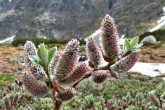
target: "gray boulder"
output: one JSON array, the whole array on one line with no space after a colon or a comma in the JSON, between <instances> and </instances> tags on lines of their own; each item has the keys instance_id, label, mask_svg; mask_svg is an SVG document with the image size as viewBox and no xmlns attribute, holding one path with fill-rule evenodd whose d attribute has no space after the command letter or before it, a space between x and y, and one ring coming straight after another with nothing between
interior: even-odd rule
<instances>
[{"instance_id":1,"label":"gray boulder","mask_svg":"<svg viewBox=\"0 0 165 110\"><path fill-rule=\"evenodd\" d=\"M148 36L144 38L142 38L144 39L140 42L143 43L143 45L155 45L157 42L156 38L152 35Z\"/></svg>"}]
</instances>

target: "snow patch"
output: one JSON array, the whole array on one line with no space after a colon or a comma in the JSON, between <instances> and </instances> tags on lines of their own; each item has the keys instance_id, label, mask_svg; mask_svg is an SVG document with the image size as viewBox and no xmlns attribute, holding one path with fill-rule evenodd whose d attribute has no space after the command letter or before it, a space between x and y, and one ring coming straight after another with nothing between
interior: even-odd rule
<instances>
[{"instance_id":1,"label":"snow patch","mask_svg":"<svg viewBox=\"0 0 165 110\"><path fill-rule=\"evenodd\" d=\"M3 40L0 40L0 43L11 43L15 37L15 34L14 36L7 38Z\"/></svg>"},{"instance_id":2,"label":"snow patch","mask_svg":"<svg viewBox=\"0 0 165 110\"><path fill-rule=\"evenodd\" d=\"M157 21L157 25L153 28L148 31L152 32L159 29L163 26L165 25L165 7L163 7L164 16L163 16Z\"/></svg>"},{"instance_id":3,"label":"snow patch","mask_svg":"<svg viewBox=\"0 0 165 110\"><path fill-rule=\"evenodd\" d=\"M138 72L144 75L147 75L153 77L160 75L160 73L165 73L165 68L164 70L165 64L165 63L149 63L137 62L134 66L130 71L131 72Z\"/></svg>"}]
</instances>

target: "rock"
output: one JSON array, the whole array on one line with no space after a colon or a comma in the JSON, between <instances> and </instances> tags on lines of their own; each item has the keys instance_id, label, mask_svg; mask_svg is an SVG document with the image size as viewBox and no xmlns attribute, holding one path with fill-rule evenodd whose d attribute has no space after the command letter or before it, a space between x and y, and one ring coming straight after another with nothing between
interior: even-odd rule
<instances>
[{"instance_id":1,"label":"rock","mask_svg":"<svg viewBox=\"0 0 165 110\"><path fill-rule=\"evenodd\" d=\"M156 45L157 41L155 37L153 35L149 35L151 36L148 36L144 38L142 38L144 39L140 42L143 43L143 45Z\"/></svg>"},{"instance_id":2,"label":"rock","mask_svg":"<svg viewBox=\"0 0 165 110\"><path fill-rule=\"evenodd\" d=\"M23 55L18 55L13 58L9 59L9 63L16 64L22 64L24 62L23 59L24 58Z\"/></svg>"},{"instance_id":3,"label":"rock","mask_svg":"<svg viewBox=\"0 0 165 110\"><path fill-rule=\"evenodd\" d=\"M45 37L51 39L56 39L60 40L74 38L76 37L81 38L85 37L93 32L99 28L101 24L101 21L105 13L109 14L114 18L118 28L120 34L124 34L128 37L135 36L142 32L146 31L150 22L158 19L163 13L162 8L165 4L165 0L157 0L157 3L153 0L133 0L135 1L129 0L75 0L35 0L0 0L0 41L15 35L15 38L30 37Z\"/></svg>"}]
</instances>

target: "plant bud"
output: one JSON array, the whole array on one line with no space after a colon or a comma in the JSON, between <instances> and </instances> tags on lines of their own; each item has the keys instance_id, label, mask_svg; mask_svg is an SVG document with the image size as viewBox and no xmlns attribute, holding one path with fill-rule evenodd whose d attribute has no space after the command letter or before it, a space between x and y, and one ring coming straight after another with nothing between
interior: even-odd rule
<instances>
[{"instance_id":1,"label":"plant bud","mask_svg":"<svg viewBox=\"0 0 165 110\"><path fill-rule=\"evenodd\" d=\"M17 85L22 86L23 85L22 81L19 81L19 84Z\"/></svg>"},{"instance_id":2,"label":"plant bud","mask_svg":"<svg viewBox=\"0 0 165 110\"><path fill-rule=\"evenodd\" d=\"M98 83L102 83L106 80L108 76L109 70L100 70L96 71L92 72L92 73L91 77L93 82Z\"/></svg>"},{"instance_id":3,"label":"plant bud","mask_svg":"<svg viewBox=\"0 0 165 110\"><path fill-rule=\"evenodd\" d=\"M8 85L8 88L11 92L12 89L10 85Z\"/></svg>"},{"instance_id":4,"label":"plant bud","mask_svg":"<svg viewBox=\"0 0 165 110\"><path fill-rule=\"evenodd\" d=\"M18 86L19 84L19 83L17 79L15 79L15 82Z\"/></svg>"},{"instance_id":5,"label":"plant bud","mask_svg":"<svg viewBox=\"0 0 165 110\"><path fill-rule=\"evenodd\" d=\"M33 64L29 58L29 55L36 55L37 51L37 50L33 42L31 41L26 41L25 45L24 46L24 61L27 66L31 67L32 64L33 66Z\"/></svg>"},{"instance_id":6,"label":"plant bud","mask_svg":"<svg viewBox=\"0 0 165 110\"><path fill-rule=\"evenodd\" d=\"M160 103L158 99L154 94L155 93L149 92L149 96L153 104L154 104L158 107L159 107Z\"/></svg>"},{"instance_id":7,"label":"plant bud","mask_svg":"<svg viewBox=\"0 0 165 110\"><path fill-rule=\"evenodd\" d=\"M56 71L55 78L58 80L62 80L68 78L73 71L78 62L79 50L80 46L79 45L79 41L77 39L73 39L67 43L64 49L61 54L60 59L59 57L58 62L56 67Z\"/></svg>"},{"instance_id":8,"label":"plant bud","mask_svg":"<svg viewBox=\"0 0 165 110\"><path fill-rule=\"evenodd\" d=\"M11 102L9 97L7 96L4 97L4 102L6 109L10 109L11 107Z\"/></svg>"},{"instance_id":9,"label":"plant bud","mask_svg":"<svg viewBox=\"0 0 165 110\"><path fill-rule=\"evenodd\" d=\"M31 68L31 71L34 71L32 72L33 74L38 80L41 79L46 75L44 70L42 69L44 68L42 68L38 65L33 62L29 59L29 55L37 55L37 50L33 42L31 41L27 41L24 46L24 63L27 65L25 66Z\"/></svg>"},{"instance_id":10,"label":"plant bud","mask_svg":"<svg viewBox=\"0 0 165 110\"><path fill-rule=\"evenodd\" d=\"M110 16L107 14L106 13L104 20L103 18L101 29L101 33L100 37L101 43L102 49L103 47L104 60L108 62L115 61L121 58L121 49L120 47L118 34L114 19Z\"/></svg>"},{"instance_id":11,"label":"plant bud","mask_svg":"<svg viewBox=\"0 0 165 110\"><path fill-rule=\"evenodd\" d=\"M57 100L62 102L67 101L71 99L76 95L76 91L75 88L71 87L68 87L64 89L66 90L62 93L58 93L56 92L55 96Z\"/></svg>"},{"instance_id":12,"label":"plant bud","mask_svg":"<svg viewBox=\"0 0 165 110\"><path fill-rule=\"evenodd\" d=\"M47 96L48 92L48 89L46 85L43 81L37 80L29 69L26 69L24 72L23 76L22 74L22 82L24 86L27 91L28 92L33 96L40 98L45 98L43 97Z\"/></svg>"},{"instance_id":13,"label":"plant bud","mask_svg":"<svg viewBox=\"0 0 165 110\"><path fill-rule=\"evenodd\" d=\"M85 62L81 63L83 62L79 62L78 66L77 66L71 75L71 76L63 80L58 80L58 82L57 83L62 86L63 85L72 85L77 82L81 80L86 72L88 71L88 68Z\"/></svg>"},{"instance_id":14,"label":"plant bud","mask_svg":"<svg viewBox=\"0 0 165 110\"><path fill-rule=\"evenodd\" d=\"M119 72L117 73L122 73L126 72L132 68L135 64L137 61L139 57L139 52L135 52L137 53L132 53L129 55L125 57L118 61L109 68L113 71Z\"/></svg>"},{"instance_id":15,"label":"plant bud","mask_svg":"<svg viewBox=\"0 0 165 110\"><path fill-rule=\"evenodd\" d=\"M13 99L12 104L14 105L18 103L19 97L18 92Z\"/></svg>"},{"instance_id":16,"label":"plant bud","mask_svg":"<svg viewBox=\"0 0 165 110\"><path fill-rule=\"evenodd\" d=\"M5 90L2 94L2 97L5 97L7 94Z\"/></svg>"},{"instance_id":17,"label":"plant bud","mask_svg":"<svg viewBox=\"0 0 165 110\"><path fill-rule=\"evenodd\" d=\"M94 66L94 68L98 69L98 65L101 64L102 55L98 45L95 40L95 39L91 36L87 38L86 41L86 50L88 58L88 60L93 64L91 65L95 65ZM89 67L93 67L93 66L91 66Z\"/></svg>"}]
</instances>

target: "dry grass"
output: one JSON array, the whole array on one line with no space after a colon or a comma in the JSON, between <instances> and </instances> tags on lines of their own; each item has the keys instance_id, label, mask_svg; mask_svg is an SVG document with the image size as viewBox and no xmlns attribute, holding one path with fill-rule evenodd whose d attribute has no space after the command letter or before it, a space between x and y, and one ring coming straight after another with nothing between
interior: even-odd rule
<instances>
[{"instance_id":1,"label":"dry grass","mask_svg":"<svg viewBox=\"0 0 165 110\"><path fill-rule=\"evenodd\" d=\"M15 70L19 68L22 68L23 66L24 65L16 64L12 64L6 61L3 61L3 59L8 58L12 58L16 56L17 55L23 55L23 50L19 49L18 49L15 47L10 46L4 47L6 46L0 46L0 74L5 73L11 73ZM140 56L139 60L140 62L155 63L165 63L165 58L158 57L161 56L165 56L165 43L159 43L158 45L154 46L144 46L140 49L142 50Z\"/></svg>"},{"instance_id":2,"label":"dry grass","mask_svg":"<svg viewBox=\"0 0 165 110\"><path fill-rule=\"evenodd\" d=\"M139 60L140 62L153 63L165 63L165 42L158 42L158 44L154 46L152 45L148 46L150 45L146 46L144 46L141 48L141 52Z\"/></svg>"},{"instance_id":3,"label":"dry grass","mask_svg":"<svg viewBox=\"0 0 165 110\"><path fill-rule=\"evenodd\" d=\"M16 56L17 55L22 55L23 54L23 50L18 49L15 47L10 46L4 47L6 46L0 46L0 74L5 73L11 73L15 70L19 68L22 68L23 66L19 64L12 64L6 61L3 60L6 58L12 58Z\"/></svg>"}]
</instances>

